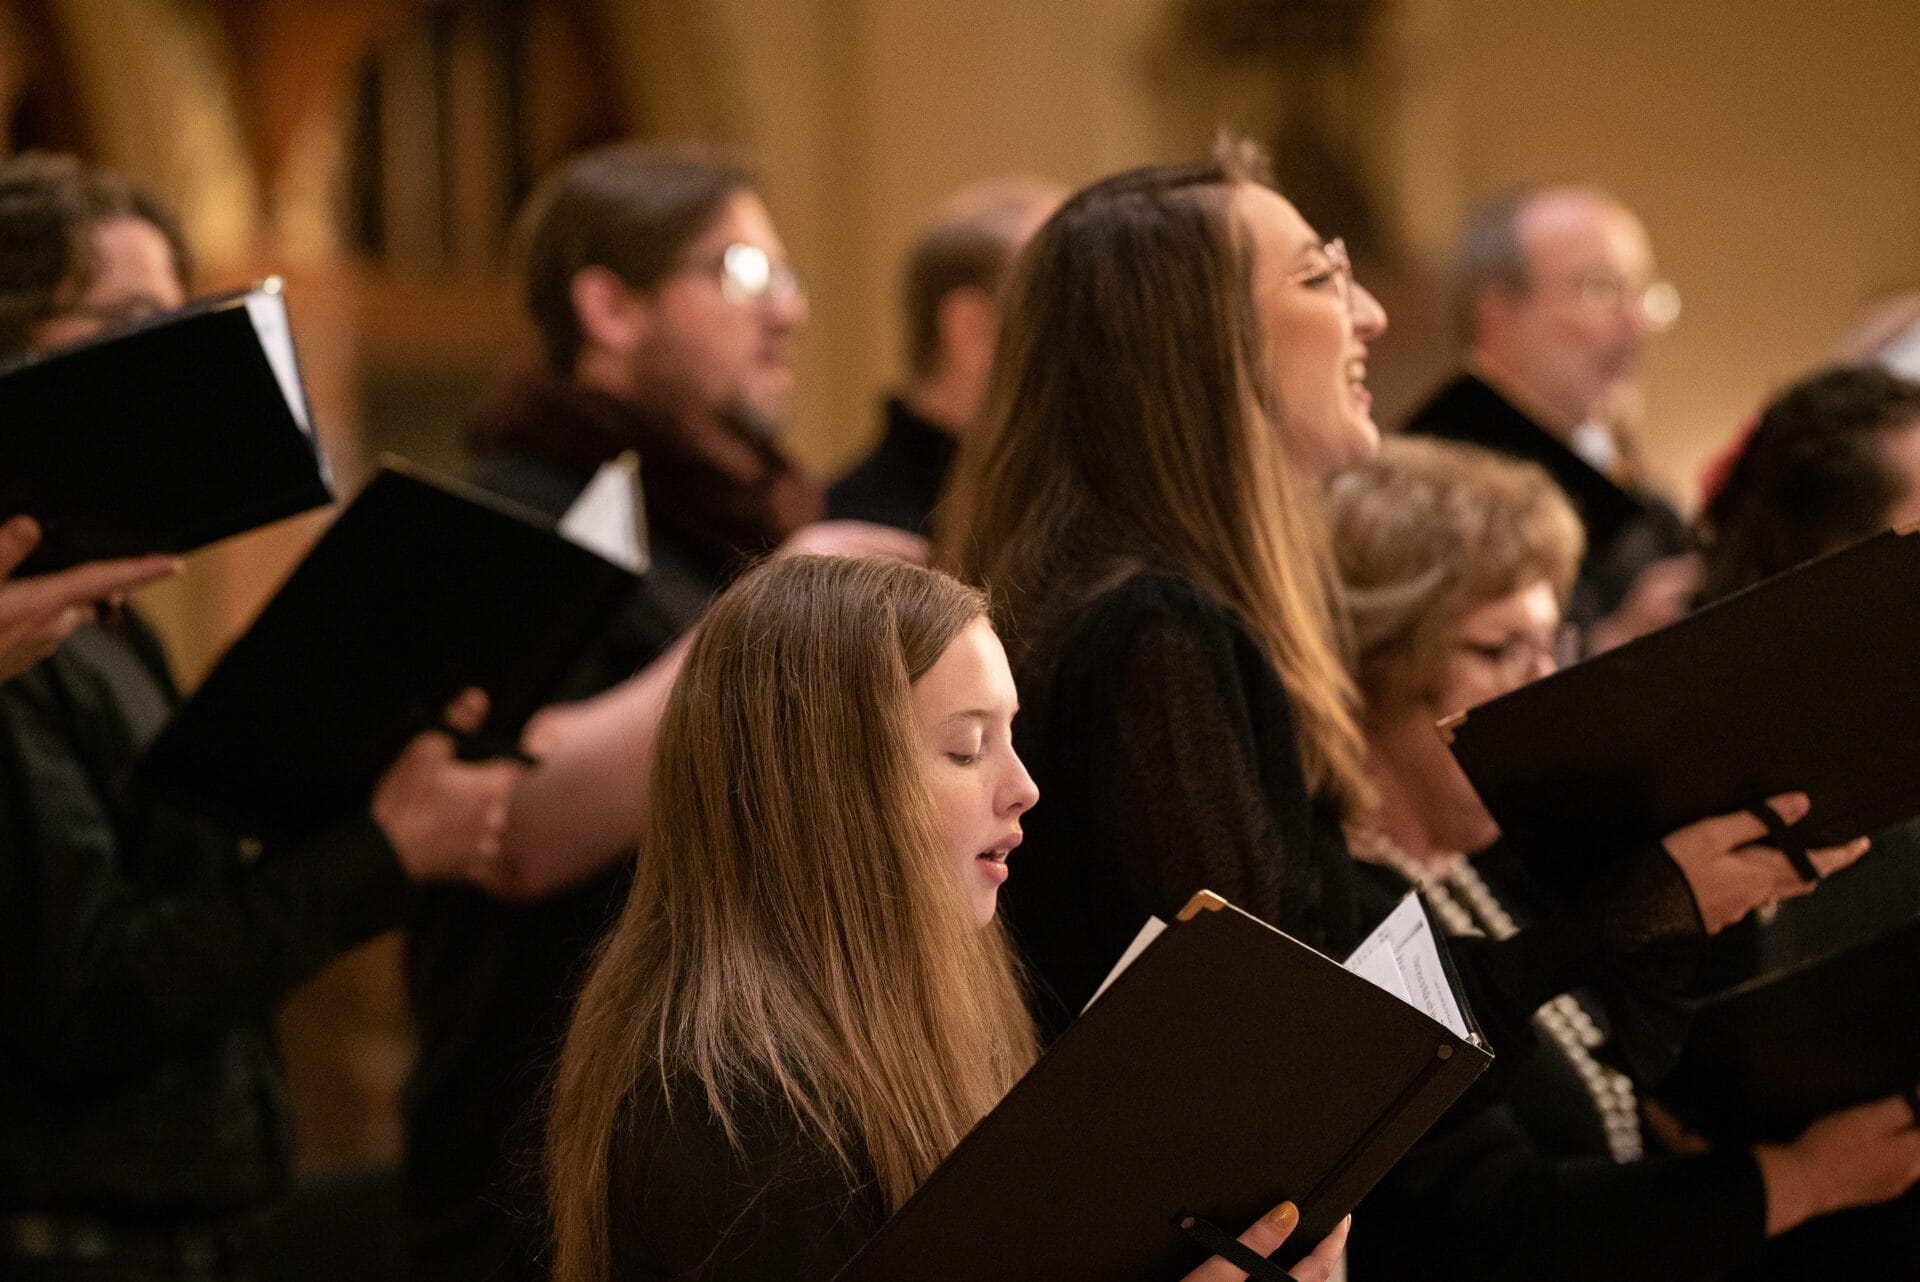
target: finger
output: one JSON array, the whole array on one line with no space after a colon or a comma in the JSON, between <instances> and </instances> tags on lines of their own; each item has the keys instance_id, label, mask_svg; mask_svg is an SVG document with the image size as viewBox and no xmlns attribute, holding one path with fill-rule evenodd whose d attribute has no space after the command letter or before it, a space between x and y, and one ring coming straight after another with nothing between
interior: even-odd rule
<instances>
[{"instance_id":1,"label":"finger","mask_svg":"<svg viewBox=\"0 0 1920 1282\"><path fill-rule=\"evenodd\" d=\"M69 605L96 601L170 577L181 568L182 562L176 557L157 556L85 563L56 573L19 580L0 589L6 596L6 612L15 617L54 610Z\"/></svg>"},{"instance_id":2,"label":"finger","mask_svg":"<svg viewBox=\"0 0 1920 1282\"><path fill-rule=\"evenodd\" d=\"M1739 853L1767 860L1770 897L1776 900L1796 898L1811 893L1819 888L1821 880L1808 881L1802 878L1781 852L1769 846L1750 846ZM1841 846L1827 847L1808 851L1809 858L1822 879L1851 865L1870 848L1870 838L1862 837Z\"/></svg>"},{"instance_id":3,"label":"finger","mask_svg":"<svg viewBox=\"0 0 1920 1282\"><path fill-rule=\"evenodd\" d=\"M0 524L0 579L10 576L26 558L39 541L41 531L38 524L31 516L17 515Z\"/></svg>"},{"instance_id":4,"label":"finger","mask_svg":"<svg viewBox=\"0 0 1920 1282\"><path fill-rule=\"evenodd\" d=\"M1864 855L1871 847L1871 839L1864 836L1842 845L1809 850L1809 857L1823 878L1847 867Z\"/></svg>"},{"instance_id":5,"label":"finger","mask_svg":"<svg viewBox=\"0 0 1920 1282\"><path fill-rule=\"evenodd\" d=\"M1710 817L1691 824L1670 835L1668 840L1682 839L1690 850L1707 849L1729 851L1756 841L1768 835L1766 827L1756 816L1744 811ZM1804 817L1811 805L1805 793L1788 793L1769 798L1766 804L1773 808L1783 822L1789 826Z\"/></svg>"},{"instance_id":6,"label":"finger","mask_svg":"<svg viewBox=\"0 0 1920 1282\"><path fill-rule=\"evenodd\" d=\"M1242 1233L1237 1240L1258 1255L1266 1257L1283 1243L1298 1224L1299 1214L1297 1206L1292 1201L1284 1201ZM1245 1282L1245 1271L1216 1255L1188 1275L1184 1282Z\"/></svg>"},{"instance_id":7,"label":"finger","mask_svg":"<svg viewBox=\"0 0 1920 1282\"><path fill-rule=\"evenodd\" d=\"M1347 1243L1353 1216L1347 1215L1310 1254L1293 1267L1291 1271L1297 1282L1326 1282L1332 1276Z\"/></svg>"},{"instance_id":8,"label":"finger","mask_svg":"<svg viewBox=\"0 0 1920 1282\"><path fill-rule=\"evenodd\" d=\"M468 687L460 692L444 709L444 720L447 728L458 734L464 735L473 734L480 729L486 718L488 702L485 692L475 687Z\"/></svg>"}]
</instances>

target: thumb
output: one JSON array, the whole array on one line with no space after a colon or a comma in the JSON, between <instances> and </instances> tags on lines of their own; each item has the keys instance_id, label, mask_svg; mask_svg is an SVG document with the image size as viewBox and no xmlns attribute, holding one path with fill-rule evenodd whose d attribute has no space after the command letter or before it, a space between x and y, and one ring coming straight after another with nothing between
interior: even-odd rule
<instances>
[{"instance_id":1,"label":"thumb","mask_svg":"<svg viewBox=\"0 0 1920 1282\"><path fill-rule=\"evenodd\" d=\"M0 579L11 576L39 542L41 533L38 523L31 516L17 515L0 524Z\"/></svg>"}]
</instances>

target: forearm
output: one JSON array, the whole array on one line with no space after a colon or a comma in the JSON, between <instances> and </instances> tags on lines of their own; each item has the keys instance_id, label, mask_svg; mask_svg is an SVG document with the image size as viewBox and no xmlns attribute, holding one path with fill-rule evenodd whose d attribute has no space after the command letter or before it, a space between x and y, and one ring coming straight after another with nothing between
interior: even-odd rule
<instances>
[{"instance_id":1,"label":"forearm","mask_svg":"<svg viewBox=\"0 0 1920 1282\"><path fill-rule=\"evenodd\" d=\"M647 811L655 743L665 704L691 641L690 633L631 679L594 698L550 709L540 714L532 733L541 763L521 776L513 789L497 878L485 888L506 899L537 899L587 879L628 854L638 842Z\"/></svg>"}]
</instances>

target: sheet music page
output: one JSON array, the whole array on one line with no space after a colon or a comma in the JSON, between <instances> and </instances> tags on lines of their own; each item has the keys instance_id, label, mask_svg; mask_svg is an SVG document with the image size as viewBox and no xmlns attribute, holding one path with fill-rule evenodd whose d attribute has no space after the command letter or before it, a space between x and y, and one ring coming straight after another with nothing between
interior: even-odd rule
<instances>
[{"instance_id":1,"label":"sheet music page","mask_svg":"<svg viewBox=\"0 0 1920 1282\"><path fill-rule=\"evenodd\" d=\"M1096 1001L1114 981L1167 927L1165 922L1157 917L1149 917L1146 922L1084 1007L1082 1013Z\"/></svg>"},{"instance_id":2,"label":"sheet music page","mask_svg":"<svg viewBox=\"0 0 1920 1282\"><path fill-rule=\"evenodd\" d=\"M645 574L649 564L636 453L628 451L602 465L559 522L556 530L565 538L636 574Z\"/></svg>"},{"instance_id":3,"label":"sheet music page","mask_svg":"<svg viewBox=\"0 0 1920 1282\"><path fill-rule=\"evenodd\" d=\"M250 291L244 298L245 307L276 380L295 420L310 437L314 434L309 409L300 379L283 295L280 291L278 278L271 278L263 288Z\"/></svg>"},{"instance_id":4,"label":"sheet music page","mask_svg":"<svg viewBox=\"0 0 1920 1282\"><path fill-rule=\"evenodd\" d=\"M1417 894L1410 892L1346 960L1346 968L1407 1001L1463 1039L1472 1037L1454 996L1428 917ZM1400 982L1397 989L1392 982L1383 982L1389 963Z\"/></svg>"}]
</instances>

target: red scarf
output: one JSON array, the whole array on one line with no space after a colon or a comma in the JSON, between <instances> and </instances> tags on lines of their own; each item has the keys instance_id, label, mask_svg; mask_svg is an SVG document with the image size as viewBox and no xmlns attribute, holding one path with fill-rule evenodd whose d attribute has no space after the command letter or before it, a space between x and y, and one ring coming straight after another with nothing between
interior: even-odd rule
<instances>
[{"instance_id":1,"label":"red scarf","mask_svg":"<svg viewBox=\"0 0 1920 1282\"><path fill-rule=\"evenodd\" d=\"M823 490L766 440L755 438L716 417L700 421L652 414L613 396L541 372L527 371L511 377L483 406L467 433L467 446L477 457L516 451L580 474L583 483L600 464L628 449L638 450L649 526L718 565L766 551L805 524L820 519L824 510Z\"/></svg>"}]
</instances>

